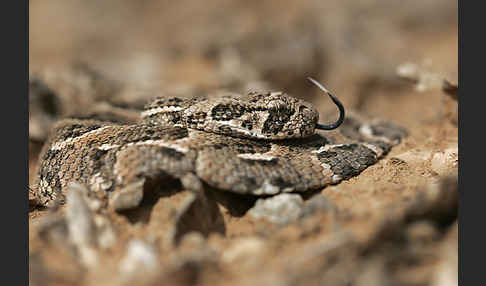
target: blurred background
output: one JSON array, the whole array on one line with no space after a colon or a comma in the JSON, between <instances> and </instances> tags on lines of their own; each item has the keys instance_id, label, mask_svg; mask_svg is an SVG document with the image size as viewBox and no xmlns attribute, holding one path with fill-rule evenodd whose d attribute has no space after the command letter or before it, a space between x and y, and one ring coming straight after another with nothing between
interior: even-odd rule
<instances>
[{"instance_id":1,"label":"blurred background","mask_svg":"<svg viewBox=\"0 0 486 286\"><path fill-rule=\"evenodd\" d=\"M295 96L323 104L322 108L334 108L305 78L311 76L319 80L342 100L348 108L386 111L388 106L369 107L383 101L380 95L401 101L403 82L395 73L399 65L409 62L426 66L430 69L457 78L457 30L458 26L457 1L431 0L390 1L386 0L276 1L239 1L217 0L212 1L90 0L77 1L49 0L28 1L30 6L29 58L31 71L56 66L64 66L76 62L82 62L110 77L126 83L158 90L213 90L217 88L227 88L237 92L244 92L252 88L268 88L287 91Z\"/></svg>"}]
</instances>

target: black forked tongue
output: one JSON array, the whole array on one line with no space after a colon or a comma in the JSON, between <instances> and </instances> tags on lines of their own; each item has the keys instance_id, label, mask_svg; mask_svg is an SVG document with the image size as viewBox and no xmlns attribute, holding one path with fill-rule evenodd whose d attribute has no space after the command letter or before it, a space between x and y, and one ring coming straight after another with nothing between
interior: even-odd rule
<instances>
[{"instance_id":1,"label":"black forked tongue","mask_svg":"<svg viewBox=\"0 0 486 286\"><path fill-rule=\"evenodd\" d=\"M343 123L345 115L345 111L343 106L341 102L325 88L325 87L315 80L309 77L308 78L308 79L328 95L331 99L337 106L340 112L339 117L337 121L331 124L327 125L323 125L316 123L316 129L327 130L332 130L337 128Z\"/></svg>"}]
</instances>

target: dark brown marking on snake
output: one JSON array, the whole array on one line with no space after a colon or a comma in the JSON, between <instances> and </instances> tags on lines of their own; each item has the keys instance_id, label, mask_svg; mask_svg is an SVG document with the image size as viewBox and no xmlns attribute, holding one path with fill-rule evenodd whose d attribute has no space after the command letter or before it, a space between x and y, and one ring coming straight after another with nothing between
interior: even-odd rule
<instances>
[{"instance_id":1,"label":"dark brown marking on snake","mask_svg":"<svg viewBox=\"0 0 486 286\"><path fill-rule=\"evenodd\" d=\"M283 130L285 124L289 121L291 116L295 113L295 110L286 108L273 108L268 110L269 114L268 119L265 121L262 132L265 134L276 134Z\"/></svg>"},{"instance_id":2,"label":"dark brown marking on snake","mask_svg":"<svg viewBox=\"0 0 486 286\"><path fill-rule=\"evenodd\" d=\"M219 104L217 105L211 109L211 117L215 120L225 121L234 119L238 118L242 116L246 113L246 110L244 106L239 104Z\"/></svg>"},{"instance_id":3,"label":"dark brown marking on snake","mask_svg":"<svg viewBox=\"0 0 486 286\"><path fill-rule=\"evenodd\" d=\"M377 154L370 149L360 144L353 144L355 143L332 147L329 151L323 151L318 153L317 156L320 161L330 166L333 173L342 177L343 179L347 179L358 174L368 166L377 162Z\"/></svg>"}]
</instances>

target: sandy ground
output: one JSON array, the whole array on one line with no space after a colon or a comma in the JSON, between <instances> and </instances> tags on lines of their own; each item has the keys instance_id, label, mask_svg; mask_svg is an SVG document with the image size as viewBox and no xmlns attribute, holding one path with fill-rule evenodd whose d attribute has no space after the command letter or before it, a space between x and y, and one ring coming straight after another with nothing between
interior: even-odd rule
<instances>
[{"instance_id":1,"label":"sandy ground","mask_svg":"<svg viewBox=\"0 0 486 286\"><path fill-rule=\"evenodd\" d=\"M438 1L409 1L401 6L386 0L348 1L217 1L204 2L188 1L47 1L30 1L30 72L50 70L55 75L74 62L87 63L108 77L126 85L174 93L208 92L224 88L241 93L254 86L287 91L295 96L313 102L323 114L335 115L333 105L305 80L308 75L318 78L342 100L347 109L390 120L406 128L410 134L383 159L356 177L304 198L306 202L314 201L316 206L309 214L287 224L274 223L264 218L256 219L245 211L255 203L254 198L224 197L216 199L224 220L225 234L212 232L206 236L196 233L187 234L176 247L169 238L174 225L174 214L189 197L187 191L165 196L158 194L147 195L141 207L125 213L103 212L100 225L109 225L102 244L88 250L65 240L66 227L60 218L66 211L64 206L55 211L32 206L29 215L30 282L34 285L195 285L457 285L457 178L458 154L457 101L443 90L444 79L457 85L458 38L457 29L457 3ZM31 130L30 151L30 174L32 179L44 138ZM118 98L133 105L144 98L128 91Z\"/></svg>"}]
</instances>

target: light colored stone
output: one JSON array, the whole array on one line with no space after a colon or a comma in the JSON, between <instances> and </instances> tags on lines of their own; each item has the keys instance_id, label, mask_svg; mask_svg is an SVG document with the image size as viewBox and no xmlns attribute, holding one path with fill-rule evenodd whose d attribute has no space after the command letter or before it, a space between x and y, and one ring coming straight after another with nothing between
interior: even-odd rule
<instances>
[{"instance_id":1,"label":"light colored stone","mask_svg":"<svg viewBox=\"0 0 486 286\"><path fill-rule=\"evenodd\" d=\"M131 184L116 192L114 192L110 198L110 204L115 210L119 211L136 207L139 205L143 198L143 187L145 180L143 179Z\"/></svg>"},{"instance_id":2,"label":"light colored stone","mask_svg":"<svg viewBox=\"0 0 486 286\"><path fill-rule=\"evenodd\" d=\"M99 215L95 217L95 222L97 229L97 238L98 246L102 249L108 249L112 247L116 242L117 238L116 233L111 223L106 217Z\"/></svg>"},{"instance_id":3,"label":"light colored stone","mask_svg":"<svg viewBox=\"0 0 486 286\"><path fill-rule=\"evenodd\" d=\"M436 152L433 156L431 162L431 168L436 172L441 175L444 175L450 172L451 168L457 168L458 166L458 149L456 146L455 148L451 148L445 149L446 150L440 152Z\"/></svg>"},{"instance_id":4,"label":"light colored stone","mask_svg":"<svg viewBox=\"0 0 486 286\"><path fill-rule=\"evenodd\" d=\"M122 277L126 280L131 280L139 275L148 274L153 274L158 268L158 258L157 251L154 246L144 241L137 239L129 241L125 255L121 261L119 266Z\"/></svg>"},{"instance_id":5,"label":"light colored stone","mask_svg":"<svg viewBox=\"0 0 486 286\"><path fill-rule=\"evenodd\" d=\"M84 186L77 184L71 184L68 186L66 210L66 218L68 225L70 240L76 245L91 245L95 244L95 234L96 228L94 223L93 216L83 196L83 192L87 191Z\"/></svg>"},{"instance_id":6,"label":"light colored stone","mask_svg":"<svg viewBox=\"0 0 486 286\"><path fill-rule=\"evenodd\" d=\"M302 209L304 205L304 202L301 196L297 194L291 194L285 193L283 194L277 195L270 198L263 199L258 199L255 205L249 212L253 217L258 218L263 218L275 223L281 224L285 224L295 220L301 215Z\"/></svg>"},{"instance_id":7,"label":"light colored stone","mask_svg":"<svg viewBox=\"0 0 486 286\"><path fill-rule=\"evenodd\" d=\"M94 222L93 215L85 199L83 194L88 191L83 185L73 183L68 185L66 211L66 219L69 235L69 239L73 245L77 247L80 257L82 263L87 266L93 266L97 264L97 251L96 253L97 242L96 227Z\"/></svg>"}]
</instances>

